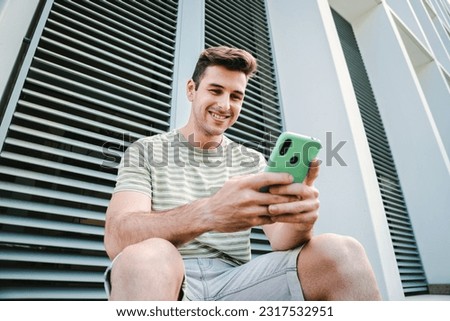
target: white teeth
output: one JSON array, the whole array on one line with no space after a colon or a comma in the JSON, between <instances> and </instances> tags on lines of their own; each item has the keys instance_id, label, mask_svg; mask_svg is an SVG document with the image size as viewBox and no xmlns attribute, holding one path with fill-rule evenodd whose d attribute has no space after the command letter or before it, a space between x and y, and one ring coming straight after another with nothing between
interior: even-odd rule
<instances>
[{"instance_id":1,"label":"white teeth","mask_svg":"<svg viewBox=\"0 0 450 321\"><path fill-rule=\"evenodd\" d=\"M213 118L221 120L226 119L226 117L224 116L219 115L215 113L211 113L211 114Z\"/></svg>"}]
</instances>

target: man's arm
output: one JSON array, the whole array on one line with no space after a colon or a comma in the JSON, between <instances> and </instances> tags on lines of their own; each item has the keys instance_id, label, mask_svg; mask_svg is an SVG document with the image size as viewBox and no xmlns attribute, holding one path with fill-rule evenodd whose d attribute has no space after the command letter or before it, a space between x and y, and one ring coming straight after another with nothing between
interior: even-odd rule
<instances>
[{"instance_id":1,"label":"man's arm","mask_svg":"<svg viewBox=\"0 0 450 321\"><path fill-rule=\"evenodd\" d=\"M109 256L113 258L126 247L144 240L155 237L165 239L177 246L181 245L208 231L233 232L247 229L254 226L267 224L273 222L267 209L270 204L287 203L292 196L279 195L268 193L260 193L259 189L264 186L273 185L285 185L292 182L292 177L285 173L260 173L229 179L217 193L208 198L200 199L189 204L166 211L152 211L151 198L143 193L131 191L123 191L114 193L111 200L106 215L105 232L105 247Z\"/></svg>"},{"instance_id":2,"label":"man's arm","mask_svg":"<svg viewBox=\"0 0 450 321\"><path fill-rule=\"evenodd\" d=\"M313 235L313 227L318 217L319 201L318 197L319 195L318 191L313 185L315 180L318 176L319 170L319 162L316 160L311 163L309 171L304 183L300 184L295 184L275 186L270 188L270 193L280 195L290 195L296 199L288 203L270 205L267 211L271 214L273 224L263 226L263 229L269 240L273 250L288 250L299 246L309 241Z\"/></svg>"},{"instance_id":3,"label":"man's arm","mask_svg":"<svg viewBox=\"0 0 450 321\"><path fill-rule=\"evenodd\" d=\"M132 191L121 191L113 194L106 215L104 244L108 254L112 259L123 250L126 246L140 242L146 239L157 237L171 241L176 247L186 242L205 232L209 229L206 223L203 219L205 207L201 205L206 201L201 200L167 211L155 212L151 210L151 198L147 195L143 193Z\"/></svg>"}]
</instances>

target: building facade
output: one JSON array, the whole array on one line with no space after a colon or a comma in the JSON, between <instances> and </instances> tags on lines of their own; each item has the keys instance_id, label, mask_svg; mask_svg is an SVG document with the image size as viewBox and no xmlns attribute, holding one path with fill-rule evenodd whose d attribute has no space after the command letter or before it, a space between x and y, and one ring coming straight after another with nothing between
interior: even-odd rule
<instances>
[{"instance_id":1,"label":"building facade","mask_svg":"<svg viewBox=\"0 0 450 321\"><path fill-rule=\"evenodd\" d=\"M70 299L101 300L106 298L103 288L103 272L109 263L103 247L104 215L114 184L118 163L125 149L136 139L183 126L190 112L184 86L192 74L194 62L203 48L222 44L248 49L258 58L259 71L249 84L242 113L237 123L226 133L229 137L268 155L277 136L287 130L315 136L323 142L321 171L317 184L321 194L321 212L315 233L340 233L355 237L364 245L374 269L384 300L400 300L407 296L425 293L450 294L450 4L444 0L319 0L307 1L285 0L186 0L119 2L44 0L0 1L0 118L0 299ZM271 250L260 228L252 230L252 249L254 256Z\"/></svg>"}]
</instances>

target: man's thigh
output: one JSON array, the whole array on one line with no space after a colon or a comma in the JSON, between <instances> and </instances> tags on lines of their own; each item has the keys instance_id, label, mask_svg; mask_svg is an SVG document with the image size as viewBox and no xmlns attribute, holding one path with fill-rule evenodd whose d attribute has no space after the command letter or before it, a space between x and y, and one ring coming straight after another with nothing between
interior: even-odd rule
<instances>
[{"instance_id":1,"label":"man's thigh","mask_svg":"<svg viewBox=\"0 0 450 321\"><path fill-rule=\"evenodd\" d=\"M283 252L273 252L262 255L241 266L235 266L221 259L188 259L184 260L185 265L186 277L185 299L192 300L235 300L240 301L255 300L261 300L270 301L281 300L285 301L294 300L299 301L304 300L297 271L297 258L301 248Z\"/></svg>"}]
</instances>

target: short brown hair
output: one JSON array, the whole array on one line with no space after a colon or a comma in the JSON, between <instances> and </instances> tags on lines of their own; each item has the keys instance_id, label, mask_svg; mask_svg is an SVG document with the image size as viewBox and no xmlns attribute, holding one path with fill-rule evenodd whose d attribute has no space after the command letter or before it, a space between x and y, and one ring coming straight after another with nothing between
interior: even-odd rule
<instances>
[{"instance_id":1,"label":"short brown hair","mask_svg":"<svg viewBox=\"0 0 450 321\"><path fill-rule=\"evenodd\" d=\"M216 47L211 47L203 51L200 55L195 68L192 78L197 89L204 73L207 67L212 66L222 66L229 70L243 72L249 79L256 72L257 64L255 57L245 50L231 47L221 46Z\"/></svg>"}]
</instances>

